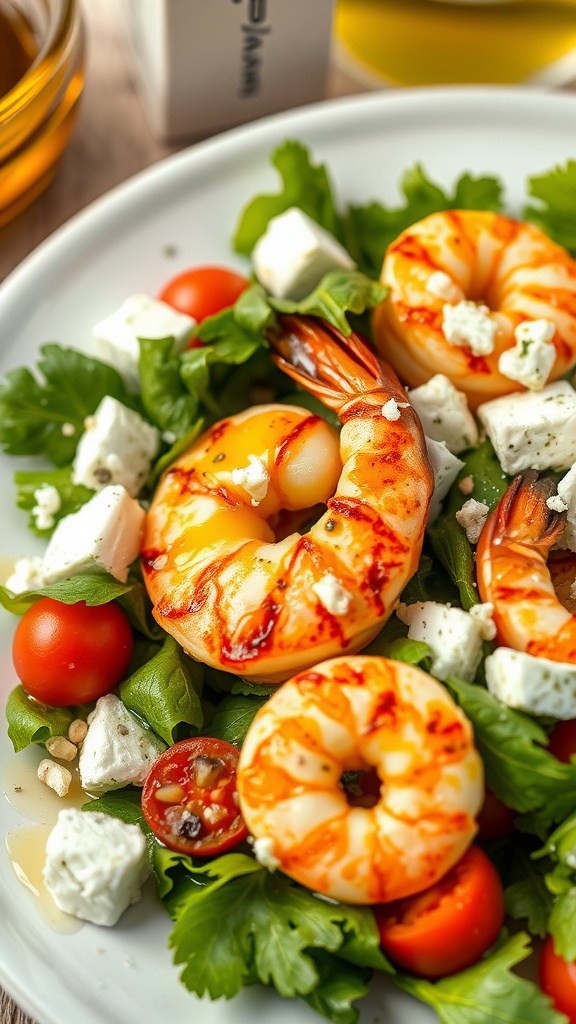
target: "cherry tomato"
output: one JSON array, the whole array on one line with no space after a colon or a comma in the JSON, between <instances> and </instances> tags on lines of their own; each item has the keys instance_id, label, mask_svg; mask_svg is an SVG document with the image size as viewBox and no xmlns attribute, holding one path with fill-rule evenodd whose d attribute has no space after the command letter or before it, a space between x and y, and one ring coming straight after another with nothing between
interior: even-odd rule
<instances>
[{"instance_id":1,"label":"cherry tomato","mask_svg":"<svg viewBox=\"0 0 576 1024\"><path fill-rule=\"evenodd\" d=\"M219 266L202 266L185 271L171 280L161 291L159 298L179 311L192 317L199 323L207 317L215 314L232 305L243 291L249 286L249 281L237 273Z\"/></svg>"},{"instance_id":2,"label":"cherry tomato","mask_svg":"<svg viewBox=\"0 0 576 1024\"><path fill-rule=\"evenodd\" d=\"M478 846L472 846L461 859L438 883L419 894L376 908L375 912L383 950L398 964L423 977L434 979L459 971L476 963L497 938L503 924L505 909L503 889L498 875L489 859Z\"/></svg>"},{"instance_id":3,"label":"cherry tomato","mask_svg":"<svg viewBox=\"0 0 576 1024\"><path fill-rule=\"evenodd\" d=\"M49 598L42 598L27 611L19 622L13 640L13 659L17 674L27 692L44 704L55 706L77 705L93 701L114 689L123 677L132 653L133 641L131 629L126 617L117 604L111 602L97 606L87 606L84 601L69 605Z\"/></svg>"},{"instance_id":4,"label":"cherry tomato","mask_svg":"<svg viewBox=\"0 0 576 1024\"><path fill-rule=\"evenodd\" d=\"M576 1024L576 962L567 962L555 952L553 939L551 935L546 938L543 948L540 961L540 984L543 991L551 997L557 1010L567 1015L571 1024Z\"/></svg>"},{"instance_id":5,"label":"cherry tomato","mask_svg":"<svg viewBox=\"0 0 576 1024\"><path fill-rule=\"evenodd\" d=\"M484 802L476 820L479 828L478 838L483 841L495 840L512 834L515 830L514 820L516 813L505 805L490 789L486 788Z\"/></svg>"},{"instance_id":6,"label":"cherry tomato","mask_svg":"<svg viewBox=\"0 0 576 1024\"><path fill-rule=\"evenodd\" d=\"M248 832L237 805L236 773L239 751L236 747L222 740L208 737L196 737L178 742L163 752L153 763L144 783L142 795L142 808L145 819L157 838L168 847L179 852L207 856L227 850L245 838Z\"/></svg>"},{"instance_id":7,"label":"cherry tomato","mask_svg":"<svg viewBox=\"0 0 576 1024\"><path fill-rule=\"evenodd\" d=\"M558 721L550 734L548 748L549 752L561 762L570 763L571 757L576 755L576 719Z\"/></svg>"}]
</instances>

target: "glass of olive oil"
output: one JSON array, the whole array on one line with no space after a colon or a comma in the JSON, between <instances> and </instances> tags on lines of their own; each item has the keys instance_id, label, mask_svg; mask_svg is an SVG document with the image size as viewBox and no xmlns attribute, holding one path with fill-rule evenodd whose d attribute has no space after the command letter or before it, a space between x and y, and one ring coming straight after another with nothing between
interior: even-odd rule
<instances>
[{"instance_id":1,"label":"glass of olive oil","mask_svg":"<svg viewBox=\"0 0 576 1024\"><path fill-rule=\"evenodd\" d=\"M0 0L0 227L28 205L49 183L70 136L84 82L84 55L83 32L78 0Z\"/></svg>"},{"instance_id":2,"label":"glass of olive oil","mask_svg":"<svg viewBox=\"0 0 576 1024\"><path fill-rule=\"evenodd\" d=\"M560 85L576 77L576 0L336 0L335 35L338 55L344 67L366 84L378 87L385 84L406 86L461 83L540 84Z\"/></svg>"}]
</instances>

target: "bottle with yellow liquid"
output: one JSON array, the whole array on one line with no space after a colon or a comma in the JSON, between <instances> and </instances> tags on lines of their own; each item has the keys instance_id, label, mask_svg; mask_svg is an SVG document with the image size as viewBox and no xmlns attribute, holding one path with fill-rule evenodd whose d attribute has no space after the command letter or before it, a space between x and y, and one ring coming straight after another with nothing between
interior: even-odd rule
<instances>
[{"instance_id":1,"label":"bottle with yellow liquid","mask_svg":"<svg viewBox=\"0 0 576 1024\"><path fill-rule=\"evenodd\" d=\"M576 0L337 0L335 14L335 32L338 56L343 66L367 85L380 86L385 84L407 86L461 83L538 84L561 85L576 77Z\"/></svg>"}]
</instances>

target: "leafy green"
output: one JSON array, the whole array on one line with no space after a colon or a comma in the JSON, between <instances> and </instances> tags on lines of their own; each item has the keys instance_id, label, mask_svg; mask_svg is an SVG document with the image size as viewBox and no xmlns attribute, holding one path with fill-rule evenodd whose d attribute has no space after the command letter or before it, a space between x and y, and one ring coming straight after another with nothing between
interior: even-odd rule
<instances>
[{"instance_id":1,"label":"leafy green","mask_svg":"<svg viewBox=\"0 0 576 1024\"><path fill-rule=\"evenodd\" d=\"M516 848L510 859L514 879L505 888L506 909L509 916L517 920L526 920L528 929L532 935L543 938L547 935L549 918L553 902L553 897L546 885L543 869L521 850Z\"/></svg>"},{"instance_id":2,"label":"leafy green","mask_svg":"<svg viewBox=\"0 0 576 1024\"><path fill-rule=\"evenodd\" d=\"M417 572L407 584L402 592L401 601L406 604L429 601L437 601L448 604L458 603L458 591L440 564L424 552L421 557Z\"/></svg>"},{"instance_id":3,"label":"leafy green","mask_svg":"<svg viewBox=\"0 0 576 1024\"><path fill-rule=\"evenodd\" d=\"M497 948L473 967L434 983L406 975L395 976L400 987L433 1008L443 1024L566 1024L566 1018L552 1008L551 1000L533 983L512 973L510 969L530 955L529 936L519 932Z\"/></svg>"},{"instance_id":4,"label":"leafy green","mask_svg":"<svg viewBox=\"0 0 576 1024\"><path fill-rule=\"evenodd\" d=\"M462 607L467 610L479 602L475 579L475 571L473 553L465 531L455 519L452 514L444 513L434 522L428 526L428 534L431 540L434 552L452 580L458 588Z\"/></svg>"},{"instance_id":5,"label":"leafy green","mask_svg":"<svg viewBox=\"0 0 576 1024\"><path fill-rule=\"evenodd\" d=\"M356 271L341 270L331 272L324 276L319 285L304 299L298 302L278 299L269 299L271 306L277 311L283 313L296 313L321 317L339 330L346 336L350 335L352 329L346 316L347 311L358 315L384 301L389 289Z\"/></svg>"},{"instance_id":6,"label":"leafy green","mask_svg":"<svg viewBox=\"0 0 576 1024\"><path fill-rule=\"evenodd\" d=\"M99 797L91 800L82 806L82 811L104 813L117 818L128 824L136 824L141 828L146 838L148 856L152 867L154 868L157 850L161 849L143 816L141 805L141 788L127 786L122 789L105 793Z\"/></svg>"},{"instance_id":7,"label":"leafy green","mask_svg":"<svg viewBox=\"0 0 576 1024\"><path fill-rule=\"evenodd\" d=\"M290 882L286 877L270 872L248 857L235 854L219 858L205 868L205 872L216 878L209 886L189 888L184 899L181 892L172 907L177 920L169 942L175 950L175 963L184 965L182 980L189 989L199 995L231 998L249 981L256 980L276 988L283 997L306 996L314 992L319 984L333 986L341 958L349 965L355 964L359 970L348 975L355 979L346 992L342 986L338 994L339 1014L355 999L364 982L366 968L390 969L379 949L378 933L371 910L345 906L324 900ZM321 971L314 955L316 950L322 950ZM329 955L336 954L336 963L330 964ZM346 1018L353 1024L354 1014Z\"/></svg>"},{"instance_id":8,"label":"leafy green","mask_svg":"<svg viewBox=\"0 0 576 1024\"><path fill-rule=\"evenodd\" d=\"M474 729L476 745L484 764L487 786L510 808L531 816L523 820L525 829L540 834L555 823L563 820L576 809L576 764L562 764L546 750L547 736L537 723L528 716L503 704L482 687L451 677L445 683L452 695L471 721Z\"/></svg>"},{"instance_id":9,"label":"leafy green","mask_svg":"<svg viewBox=\"0 0 576 1024\"><path fill-rule=\"evenodd\" d=\"M343 226L336 209L332 188L325 165L313 165L307 148L299 141L287 140L274 150L270 159L281 178L282 186L278 193L256 196L242 211L233 239L234 249L241 254L250 255L257 241L265 231L270 220L292 207L299 207L315 221L342 241Z\"/></svg>"},{"instance_id":10,"label":"leafy green","mask_svg":"<svg viewBox=\"0 0 576 1024\"><path fill-rule=\"evenodd\" d=\"M372 973L368 970L360 970L358 966L349 964L341 958L321 950L311 950L309 954L314 964L318 977L318 981L313 990L301 997L311 1008L335 1024L355 1024L358 1018L358 1011L352 1004L366 995L368 990L367 983Z\"/></svg>"},{"instance_id":11,"label":"leafy green","mask_svg":"<svg viewBox=\"0 0 576 1024\"><path fill-rule=\"evenodd\" d=\"M576 859L574 853L576 846L576 813L572 815L553 831L542 848L533 854L534 859L546 858L545 867L549 868L545 876L545 882L552 905L547 930L553 935L555 951L566 960L570 962L576 959Z\"/></svg>"},{"instance_id":12,"label":"leafy green","mask_svg":"<svg viewBox=\"0 0 576 1024\"><path fill-rule=\"evenodd\" d=\"M140 339L140 349L139 370L141 390L141 398L146 414L150 421L162 431L175 436L175 440L181 438L194 426L199 416L199 405L198 396L187 391L183 384L180 374L181 356L175 351L175 338L170 337L163 339Z\"/></svg>"},{"instance_id":13,"label":"leafy green","mask_svg":"<svg viewBox=\"0 0 576 1024\"><path fill-rule=\"evenodd\" d=\"M528 193L537 201L537 205L527 205L523 214L525 219L535 224L554 240L576 255L576 225L574 215L576 204L576 160L568 160L565 165L558 165L545 173L528 178Z\"/></svg>"},{"instance_id":14,"label":"leafy green","mask_svg":"<svg viewBox=\"0 0 576 1024\"><path fill-rule=\"evenodd\" d=\"M349 232L356 240L358 251L355 257L366 273L374 277L379 276L386 249L403 231L417 221L433 213L448 209L484 209L497 211L502 209L501 186L497 179L490 177L474 178L468 174L463 175L456 184L453 193L449 194L429 179L421 166L417 164L403 174L400 186L405 202L400 207L388 207L374 201L362 206L351 206L348 211Z\"/></svg>"},{"instance_id":15,"label":"leafy green","mask_svg":"<svg viewBox=\"0 0 576 1024\"><path fill-rule=\"evenodd\" d=\"M16 752L20 751L30 744L42 744L52 736L67 735L68 728L74 716L70 709L46 707L31 698L20 684L10 692L6 707L6 717L8 725L8 735Z\"/></svg>"},{"instance_id":16,"label":"leafy green","mask_svg":"<svg viewBox=\"0 0 576 1024\"><path fill-rule=\"evenodd\" d=\"M72 475L71 466L52 470L28 471L17 471L14 476L14 480L17 490L16 503L18 507L31 513L37 503L34 492L44 485L52 486L57 489L60 497L60 508L53 515L54 525L46 529L39 529L34 516L30 513L28 526L37 536L49 536L57 523L64 517L75 512L94 495L94 491L72 482Z\"/></svg>"},{"instance_id":17,"label":"leafy green","mask_svg":"<svg viewBox=\"0 0 576 1024\"><path fill-rule=\"evenodd\" d=\"M123 597L139 584L135 582L122 583L110 575L103 573L95 573L81 575L58 581L43 588L14 595L7 588L0 586L0 602L6 610L21 616L33 604L42 597L51 597L65 604L72 604L82 601L91 606L101 605Z\"/></svg>"},{"instance_id":18,"label":"leafy green","mask_svg":"<svg viewBox=\"0 0 576 1024\"><path fill-rule=\"evenodd\" d=\"M120 684L119 695L126 707L142 719L169 745L175 741L184 726L192 727L192 731L198 731L204 723L200 695L202 684L202 667L187 657L172 637L166 636L163 646L153 658L142 666L131 676Z\"/></svg>"},{"instance_id":19,"label":"leafy green","mask_svg":"<svg viewBox=\"0 0 576 1024\"><path fill-rule=\"evenodd\" d=\"M72 461L86 418L95 411L102 398L108 394L133 409L135 401L129 394L118 372L106 364L90 358L73 349L66 349L56 344L47 344L41 347L41 356L37 363L38 378L27 367L10 370L0 384L0 446L10 455L46 455L56 466L64 466Z\"/></svg>"},{"instance_id":20,"label":"leafy green","mask_svg":"<svg viewBox=\"0 0 576 1024\"><path fill-rule=\"evenodd\" d=\"M492 511L508 487L509 479L503 471L494 449L490 441L486 439L478 447L467 452L461 456L464 464L446 500L446 512L453 514L459 510L466 501L472 498L487 505ZM470 493L464 495L458 485L464 478L472 478L472 489Z\"/></svg>"},{"instance_id":21,"label":"leafy green","mask_svg":"<svg viewBox=\"0 0 576 1024\"><path fill-rule=\"evenodd\" d=\"M205 732L210 735L226 741L240 748L247 732L258 710L266 703L267 697L261 697L230 694L219 703L215 714Z\"/></svg>"}]
</instances>

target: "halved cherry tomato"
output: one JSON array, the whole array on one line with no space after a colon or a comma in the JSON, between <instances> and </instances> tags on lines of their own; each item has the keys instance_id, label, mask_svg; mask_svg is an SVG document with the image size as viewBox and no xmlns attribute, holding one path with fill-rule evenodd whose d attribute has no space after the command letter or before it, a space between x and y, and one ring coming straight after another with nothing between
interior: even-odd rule
<instances>
[{"instance_id":1,"label":"halved cherry tomato","mask_svg":"<svg viewBox=\"0 0 576 1024\"><path fill-rule=\"evenodd\" d=\"M157 838L168 847L179 852L204 856L220 853L237 844L247 836L247 829L240 813L237 801L236 771L239 754L238 748L220 739L205 737L195 737L178 742L163 752L153 763L144 783L142 795L142 808L145 819Z\"/></svg>"},{"instance_id":2,"label":"halved cherry tomato","mask_svg":"<svg viewBox=\"0 0 576 1024\"><path fill-rule=\"evenodd\" d=\"M553 939L551 935L546 938L543 948L540 961L540 984L543 991L551 997L557 1010L567 1015L571 1024L576 1024L576 962L567 962L555 952Z\"/></svg>"},{"instance_id":3,"label":"halved cherry tomato","mask_svg":"<svg viewBox=\"0 0 576 1024\"><path fill-rule=\"evenodd\" d=\"M187 270L176 276L164 287L159 296L160 299L174 308L192 317L199 323L207 317L233 305L241 293L249 287L249 281L240 275L223 267L215 266L202 266Z\"/></svg>"},{"instance_id":4,"label":"halved cherry tomato","mask_svg":"<svg viewBox=\"0 0 576 1024\"><path fill-rule=\"evenodd\" d=\"M414 896L375 908L375 914L383 950L398 964L421 976L433 979L459 971L476 963L497 938L503 924L505 909L503 889L498 875L489 859L478 846L472 846L455 866L435 885Z\"/></svg>"},{"instance_id":5,"label":"halved cherry tomato","mask_svg":"<svg viewBox=\"0 0 576 1024\"><path fill-rule=\"evenodd\" d=\"M67 604L48 598L42 598L24 614L17 627L13 642L13 659L17 674L27 692L44 704L55 706L77 705L95 700L114 689L123 677L131 657L133 646L132 632L126 617L118 605L112 602L97 606L88 606L83 602Z\"/></svg>"},{"instance_id":6,"label":"halved cherry tomato","mask_svg":"<svg viewBox=\"0 0 576 1024\"><path fill-rule=\"evenodd\" d=\"M557 721L550 735L548 748L549 752L561 762L570 763L571 757L576 755L576 719Z\"/></svg>"},{"instance_id":7,"label":"halved cherry tomato","mask_svg":"<svg viewBox=\"0 0 576 1024\"><path fill-rule=\"evenodd\" d=\"M490 789L486 788L484 802L477 817L478 829L478 838L483 841L493 840L511 835L515 830L514 820L516 813L505 805Z\"/></svg>"}]
</instances>

